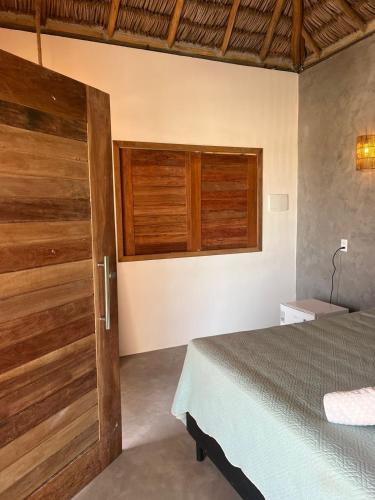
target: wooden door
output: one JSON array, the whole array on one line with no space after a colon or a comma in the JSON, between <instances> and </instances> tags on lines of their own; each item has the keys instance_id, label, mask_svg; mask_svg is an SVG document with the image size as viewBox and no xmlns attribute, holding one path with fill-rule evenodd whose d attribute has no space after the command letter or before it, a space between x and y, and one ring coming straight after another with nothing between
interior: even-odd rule
<instances>
[{"instance_id":1,"label":"wooden door","mask_svg":"<svg viewBox=\"0 0 375 500\"><path fill-rule=\"evenodd\" d=\"M0 499L18 499L29 497L37 499L69 498L121 453L121 432L116 284L114 277L116 266L111 153L109 95L0 50ZM110 326L100 319L104 314L103 268L99 265L108 255L112 274L108 284L111 293Z\"/></svg>"}]
</instances>

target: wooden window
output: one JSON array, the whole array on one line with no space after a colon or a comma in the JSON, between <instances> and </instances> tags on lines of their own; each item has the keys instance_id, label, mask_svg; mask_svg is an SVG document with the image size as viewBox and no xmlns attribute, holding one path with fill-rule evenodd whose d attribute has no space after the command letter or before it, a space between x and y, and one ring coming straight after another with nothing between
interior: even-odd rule
<instances>
[{"instance_id":1,"label":"wooden window","mask_svg":"<svg viewBox=\"0 0 375 500\"><path fill-rule=\"evenodd\" d=\"M208 147L145 143L114 142L118 245L118 258L123 261L227 253L261 251L262 149Z\"/></svg>"}]
</instances>

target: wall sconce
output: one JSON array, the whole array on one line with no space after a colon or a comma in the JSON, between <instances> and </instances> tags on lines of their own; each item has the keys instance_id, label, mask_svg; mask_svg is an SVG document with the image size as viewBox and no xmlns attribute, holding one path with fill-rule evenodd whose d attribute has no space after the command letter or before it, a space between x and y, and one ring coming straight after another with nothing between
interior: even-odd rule
<instances>
[{"instance_id":1,"label":"wall sconce","mask_svg":"<svg viewBox=\"0 0 375 500\"><path fill-rule=\"evenodd\" d=\"M375 135L363 135L357 137L357 159L356 163L357 167L357 170L368 169L375 169Z\"/></svg>"}]
</instances>

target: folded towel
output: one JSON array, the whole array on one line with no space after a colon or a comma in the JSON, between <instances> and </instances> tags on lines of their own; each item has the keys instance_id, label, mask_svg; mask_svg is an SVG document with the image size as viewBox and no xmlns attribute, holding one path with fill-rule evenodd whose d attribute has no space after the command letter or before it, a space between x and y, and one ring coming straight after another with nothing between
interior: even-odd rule
<instances>
[{"instance_id":1,"label":"folded towel","mask_svg":"<svg viewBox=\"0 0 375 500\"><path fill-rule=\"evenodd\" d=\"M375 425L375 387L368 387L357 390L342 392L335 392L324 395L323 402L326 415L328 421L334 423L350 425Z\"/></svg>"}]
</instances>

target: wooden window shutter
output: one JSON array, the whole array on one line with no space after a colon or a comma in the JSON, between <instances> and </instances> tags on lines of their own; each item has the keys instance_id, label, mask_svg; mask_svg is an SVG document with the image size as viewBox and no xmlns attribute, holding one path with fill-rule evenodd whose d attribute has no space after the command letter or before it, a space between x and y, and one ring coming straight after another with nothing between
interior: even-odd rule
<instances>
[{"instance_id":1,"label":"wooden window shutter","mask_svg":"<svg viewBox=\"0 0 375 500\"><path fill-rule=\"evenodd\" d=\"M115 143L115 162L118 242L119 260L136 260L252 251L261 251L262 149L227 148L144 143Z\"/></svg>"},{"instance_id":2,"label":"wooden window shutter","mask_svg":"<svg viewBox=\"0 0 375 500\"><path fill-rule=\"evenodd\" d=\"M169 151L145 149L121 149L122 184L123 216L125 234L124 236L126 255L144 255L187 251L189 247L188 223L188 205L191 198L189 185L187 181L188 170L187 165L189 154L183 151Z\"/></svg>"},{"instance_id":3,"label":"wooden window shutter","mask_svg":"<svg viewBox=\"0 0 375 500\"><path fill-rule=\"evenodd\" d=\"M252 248L257 246L259 242L258 231L258 179L257 156L253 155L225 154L202 153L201 159L201 250L214 250L238 248Z\"/></svg>"}]
</instances>

